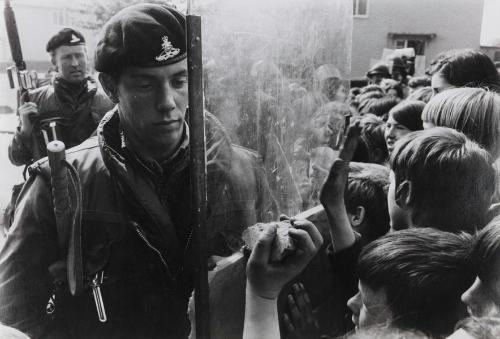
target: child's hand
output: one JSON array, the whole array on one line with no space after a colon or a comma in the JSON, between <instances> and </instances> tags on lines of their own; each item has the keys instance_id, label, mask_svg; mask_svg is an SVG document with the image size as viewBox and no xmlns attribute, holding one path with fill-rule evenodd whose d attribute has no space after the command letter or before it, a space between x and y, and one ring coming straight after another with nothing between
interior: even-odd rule
<instances>
[{"instance_id":1,"label":"child's hand","mask_svg":"<svg viewBox=\"0 0 500 339\"><path fill-rule=\"evenodd\" d=\"M288 310L284 313L283 320L286 333L285 339L306 338L315 339L319 338L319 331L317 319L313 313L309 296L301 283L297 283L292 286L292 293L287 296L287 300Z\"/></svg>"},{"instance_id":2,"label":"child's hand","mask_svg":"<svg viewBox=\"0 0 500 339\"><path fill-rule=\"evenodd\" d=\"M326 181L322 188L320 195L320 200L326 210L329 207L344 207L344 194L348 178L349 168L349 164L355 152L361 128L358 121L349 127L346 139L337 159L333 163Z\"/></svg>"},{"instance_id":3,"label":"child's hand","mask_svg":"<svg viewBox=\"0 0 500 339\"><path fill-rule=\"evenodd\" d=\"M247 288L252 293L262 298L269 299L276 299L284 285L303 270L318 251L323 242L323 238L315 226L311 222L304 220L292 220L294 228L290 228L288 235L296 241L297 248L294 253L286 257L283 261L276 263L270 263L271 246L276 235L276 227L270 227L261 235L252 252L247 265Z\"/></svg>"}]
</instances>

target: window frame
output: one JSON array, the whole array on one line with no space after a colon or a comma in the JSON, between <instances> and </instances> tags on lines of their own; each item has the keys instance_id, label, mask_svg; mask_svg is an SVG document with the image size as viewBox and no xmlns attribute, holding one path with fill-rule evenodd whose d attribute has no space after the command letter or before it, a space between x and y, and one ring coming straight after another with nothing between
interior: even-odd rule
<instances>
[{"instance_id":1,"label":"window frame","mask_svg":"<svg viewBox=\"0 0 500 339\"><path fill-rule=\"evenodd\" d=\"M369 16L369 6L370 0L365 0L363 1L366 1L366 13L364 14L359 14L359 2L363 0L353 0L353 17L356 18L368 18Z\"/></svg>"}]
</instances>

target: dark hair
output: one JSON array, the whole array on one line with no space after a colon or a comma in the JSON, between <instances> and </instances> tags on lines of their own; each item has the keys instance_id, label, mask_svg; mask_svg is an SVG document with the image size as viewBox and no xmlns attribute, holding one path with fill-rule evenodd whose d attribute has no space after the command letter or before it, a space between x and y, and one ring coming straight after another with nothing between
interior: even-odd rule
<instances>
[{"instance_id":1,"label":"dark hair","mask_svg":"<svg viewBox=\"0 0 500 339\"><path fill-rule=\"evenodd\" d=\"M425 76L420 76L422 77L413 77L408 81L408 85L410 88L423 87L431 86L431 80L429 77Z\"/></svg>"},{"instance_id":2,"label":"dark hair","mask_svg":"<svg viewBox=\"0 0 500 339\"><path fill-rule=\"evenodd\" d=\"M375 291L384 291L387 297L387 302L393 315L392 325L401 328L415 329L431 336L442 336L452 334L455 323L466 315L466 309L460 298L462 293L467 290L474 280L475 276L470 263L470 256L472 236L464 233L456 234L441 231L431 228L412 228L391 233L365 246L360 256L357 267L359 280Z\"/></svg>"},{"instance_id":3,"label":"dark hair","mask_svg":"<svg viewBox=\"0 0 500 339\"><path fill-rule=\"evenodd\" d=\"M358 109L362 109L364 107L369 104L369 102L373 99L381 98L385 96L385 94L381 92L375 91L371 91L363 94L359 94L356 98L356 102L358 102Z\"/></svg>"},{"instance_id":4,"label":"dark hair","mask_svg":"<svg viewBox=\"0 0 500 339\"><path fill-rule=\"evenodd\" d=\"M430 71L432 75L438 73L450 84L457 87L485 87L498 90L500 85L500 76L492 60L484 53L478 50L466 49L461 50L451 50L446 52L437 59L435 64Z\"/></svg>"},{"instance_id":5,"label":"dark hair","mask_svg":"<svg viewBox=\"0 0 500 339\"><path fill-rule=\"evenodd\" d=\"M369 85L365 86L360 89L359 93L362 94L370 92L379 92L383 94L384 92L384 91L381 86L374 84Z\"/></svg>"},{"instance_id":6,"label":"dark hair","mask_svg":"<svg viewBox=\"0 0 500 339\"><path fill-rule=\"evenodd\" d=\"M421 118L422 112L425 106L425 103L420 101L415 101L405 100L395 106L389 111L389 115L400 124L412 131L423 130L423 123Z\"/></svg>"},{"instance_id":7,"label":"dark hair","mask_svg":"<svg viewBox=\"0 0 500 339\"><path fill-rule=\"evenodd\" d=\"M416 225L424 227L433 227L446 231L456 232L461 231L473 232L485 225L488 211L495 184L495 172L493 168L491 155L474 142L469 140L464 134L449 128L437 127L426 130L409 133L396 142L395 146L390 159L390 165L395 175L395 183L397 188L403 181L408 180L411 184L412 201L410 202L412 222Z\"/></svg>"},{"instance_id":8,"label":"dark hair","mask_svg":"<svg viewBox=\"0 0 500 339\"><path fill-rule=\"evenodd\" d=\"M385 93L387 93L392 89L396 91L396 94L398 98L402 99L404 95L403 94L403 89L401 83L398 82L398 81L391 79L385 79L387 80L383 81L383 87L385 91Z\"/></svg>"},{"instance_id":9,"label":"dark hair","mask_svg":"<svg viewBox=\"0 0 500 339\"><path fill-rule=\"evenodd\" d=\"M430 122L436 126L442 126L452 128L462 132L474 141L486 148L496 159L500 153L500 97L497 93L478 88L454 88L442 92L433 97L426 106L422 114L422 120Z\"/></svg>"},{"instance_id":10,"label":"dark hair","mask_svg":"<svg viewBox=\"0 0 500 339\"><path fill-rule=\"evenodd\" d=\"M371 113L375 115L380 117L386 115L390 110L401 101L399 99L392 96L387 96L377 99L372 99L368 100L364 106L362 101L359 107L360 113Z\"/></svg>"},{"instance_id":11,"label":"dark hair","mask_svg":"<svg viewBox=\"0 0 500 339\"><path fill-rule=\"evenodd\" d=\"M382 119L372 114L365 114L359 118L361 129L360 137L352 161L368 163L376 163L381 164L385 162L388 156L388 152L384 134L385 132L385 124Z\"/></svg>"},{"instance_id":12,"label":"dark hair","mask_svg":"<svg viewBox=\"0 0 500 339\"><path fill-rule=\"evenodd\" d=\"M424 87L423 87L416 90L407 96L406 100L412 100L421 101L425 103L427 103L430 101L434 94L432 88L433 87L428 86Z\"/></svg>"},{"instance_id":13,"label":"dark hair","mask_svg":"<svg viewBox=\"0 0 500 339\"><path fill-rule=\"evenodd\" d=\"M472 257L476 273L483 283L488 284L496 280L497 277L492 276L496 271L495 267L498 265L498 258L500 254L500 216L497 216L483 229L478 233L474 242Z\"/></svg>"},{"instance_id":14,"label":"dark hair","mask_svg":"<svg viewBox=\"0 0 500 339\"><path fill-rule=\"evenodd\" d=\"M370 242L380 237L388 232L390 227L390 217L388 212L387 199L387 192L389 184L389 169L384 166L375 164L351 162L347 188L345 194L345 202L346 210L350 213L355 213L358 206L364 207L365 211L365 220L367 220L368 227L365 234L362 234L364 242Z\"/></svg>"}]
</instances>

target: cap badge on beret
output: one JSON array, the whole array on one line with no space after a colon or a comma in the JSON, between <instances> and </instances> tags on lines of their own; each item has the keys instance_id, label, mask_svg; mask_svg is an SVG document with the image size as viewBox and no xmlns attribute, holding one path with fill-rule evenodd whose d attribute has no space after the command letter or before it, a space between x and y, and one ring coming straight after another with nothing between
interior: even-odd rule
<instances>
[{"instance_id":1,"label":"cap badge on beret","mask_svg":"<svg viewBox=\"0 0 500 339\"><path fill-rule=\"evenodd\" d=\"M180 51L180 49L178 48L173 47L172 43L169 41L168 36L163 36L162 41L162 51L155 59L160 62L165 61L176 56Z\"/></svg>"},{"instance_id":2,"label":"cap badge on beret","mask_svg":"<svg viewBox=\"0 0 500 339\"><path fill-rule=\"evenodd\" d=\"M71 35L71 40L68 42L72 43L76 43L81 41L81 39L79 38L74 34Z\"/></svg>"}]
</instances>

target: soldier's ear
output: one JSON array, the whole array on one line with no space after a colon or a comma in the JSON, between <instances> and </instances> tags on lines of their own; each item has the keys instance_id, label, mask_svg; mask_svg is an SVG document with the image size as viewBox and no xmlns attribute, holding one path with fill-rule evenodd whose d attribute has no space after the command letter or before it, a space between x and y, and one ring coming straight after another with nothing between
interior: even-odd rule
<instances>
[{"instance_id":1,"label":"soldier's ear","mask_svg":"<svg viewBox=\"0 0 500 339\"><path fill-rule=\"evenodd\" d=\"M118 90L117 81L112 75L105 73L100 73L99 76L99 80L105 92L113 103L117 103L119 102L118 95Z\"/></svg>"}]
</instances>

